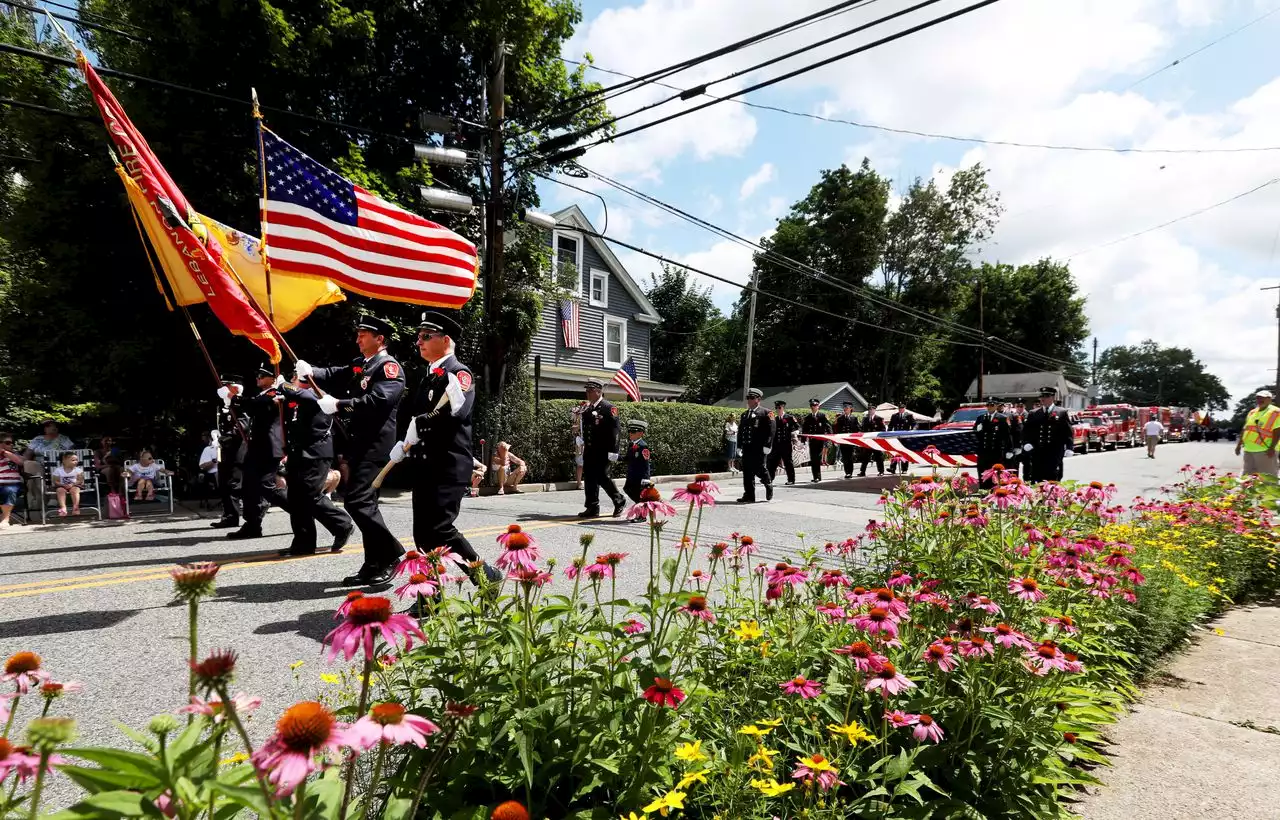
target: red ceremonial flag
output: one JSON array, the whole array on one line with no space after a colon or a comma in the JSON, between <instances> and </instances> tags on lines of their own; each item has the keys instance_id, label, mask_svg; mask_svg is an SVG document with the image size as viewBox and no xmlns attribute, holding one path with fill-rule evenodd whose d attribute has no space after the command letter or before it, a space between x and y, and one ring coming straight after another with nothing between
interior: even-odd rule
<instances>
[{"instance_id":1,"label":"red ceremonial flag","mask_svg":"<svg viewBox=\"0 0 1280 820\"><path fill-rule=\"evenodd\" d=\"M78 59L124 169L143 192L148 204L159 217L169 240L186 261L186 271L204 294L204 299L217 317L233 334L245 336L270 356L272 363L280 360L279 346L265 318L250 302L244 291L224 266L222 249L214 237L209 234L190 205L129 119L114 96L81 54ZM199 228L203 238L197 235L192 226Z\"/></svg>"}]
</instances>

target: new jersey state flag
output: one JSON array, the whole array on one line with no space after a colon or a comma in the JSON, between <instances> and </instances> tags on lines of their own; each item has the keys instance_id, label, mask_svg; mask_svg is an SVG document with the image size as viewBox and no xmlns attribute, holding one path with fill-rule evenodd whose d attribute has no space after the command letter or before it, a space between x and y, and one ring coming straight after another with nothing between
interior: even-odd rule
<instances>
[{"instance_id":1,"label":"new jersey state flag","mask_svg":"<svg viewBox=\"0 0 1280 820\"><path fill-rule=\"evenodd\" d=\"M274 363L280 361L280 349L266 319L250 302L246 294L224 266L222 246L208 231L123 110L119 103L82 54L78 52L76 61L84 74L125 171L142 193L147 208L163 227L163 246L173 251L182 265L170 273L185 286L195 287L217 318L234 334L246 337L265 352Z\"/></svg>"}]
</instances>

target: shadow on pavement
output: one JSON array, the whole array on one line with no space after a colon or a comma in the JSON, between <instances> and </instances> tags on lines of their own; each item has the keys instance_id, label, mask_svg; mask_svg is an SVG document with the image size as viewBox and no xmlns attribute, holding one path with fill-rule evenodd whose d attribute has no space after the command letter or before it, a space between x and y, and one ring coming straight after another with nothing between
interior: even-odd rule
<instances>
[{"instance_id":1,"label":"shadow on pavement","mask_svg":"<svg viewBox=\"0 0 1280 820\"><path fill-rule=\"evenodd\" d=\"M117 625L139 613L139 609L109 611L95 610L0 622L0 639L8 639L104 629Z\"/></svg>"},{"instance_id":2,"label":"shadow on pavement","mask_svg":"<svg viewBox=\"0 0 1280 820\"><path fill-rule=\"evenodd\" d=\"M530 512L528 513L520 513L515 516L516 520L521 522L528 521L562 521L568 523L585 520L599 520L597 519L580 519L574 514L563 515Z\"/></svg>"},{"instance_id":3,"label":"shadow on pavement","mask_svg":"<svg viewBox=\"0 0 1280 820\"><path fill-rule=\"evenodd\" d=\"M177 538L149 538L147 533L139 533L139 538L135 540L88 544L66 547L22 551L13 555L20 556L47 555L74 552L90 552L120 549L173 547L215 542L226 542L222 536L192 536Z\"/></svg>"},{"instance_id":4,"label":"shadow on pavement","mask_svg":"<svg viewBox=\"0 0 1280 820\"><path fill-rule=\"evenodd\" d=\"M295 619L263 624L253 630L256 635L272 635L290 633L295 633L319 643L339 624L333 617L333 610L327 609L302 614Z\"/></svg>"},{"instance_id":5,"label":"shadow on pavement","mask_svg":"<svg viewBox=\"0 0 1280 820\"><path fill-rule=\"evenodd\" d=\"M193 554L171 557L91 564L76 564L75 569L85 571L147 566L163 567L174 566L180 563L192 563L208 561L223 563L233 560L243 561L272 560L279 560L275 549L264 549L260 552L248 553L217 553ZM34 574L48 572L65 572L69 568L65 566L15 571L8 571L3 574L16 576L26 574ZM26 555L37 553L22 553Z\"/></svg>"},{"instance_id":6,"label":"shadow on pavement","mask_svg":"<svg viewBox=\"0 0 1280 820\"><path fill-rule=\"evenodd\" d=\"M237 602L258 604L327 599L337 600L346 590L336 581L299 582L286 580L275 583L243 584L238 585L218 586L214 600L218 602Z\"/></svg>"}]
</instances>

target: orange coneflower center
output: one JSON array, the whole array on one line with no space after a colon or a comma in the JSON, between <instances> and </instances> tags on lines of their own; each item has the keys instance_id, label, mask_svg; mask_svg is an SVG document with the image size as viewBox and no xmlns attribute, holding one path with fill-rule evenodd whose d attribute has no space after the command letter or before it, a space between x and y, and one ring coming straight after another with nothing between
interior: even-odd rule
<instances>
[{"instance_id":1,"label":"orange coneflower center","mask_svg":"<svg viewBox=\"0 0 1280 820\"><path fill-rule=\"evenodd\" d=\"M515 550L526 549L530 544L530 539L528 535L522 532L516 532L509 535L505 545L508 550Z\"/></svg>"},{"instance_id":2,"label":"orange coneflower center","mask_svg":"<svg viewBox=\"0 0 1280 820\"><path fill-rule=\"evenodd\" d=\"M277 723L277 730L283 743L290 751L310 754L316 748L324 744L331 736L335 722L334 718L322 704L312 701L305 701L294 705L285 711Z\"/></svg>"},{"instance_id":3,"label":"orange coneflower center","mask_svg":"<svg viewBox=\"0 0 1280 820\"><path fill-rule=\"evenodd\" d=\"M987 641L983 638L978 636L973 636L970 641L971 645L979 649L983 648L987 645Z\"/></svg>"},{"instance_id":4,"label":"orange coneflower center","mask_svg":"<svg viewBox=\"0 0 1280 820\"><path fill-rule=\"evenodd\" d=\"M976 516L980 514L979 508L975 505L970 505L966 510L966 515L971 517Z\"/></svg>"},{"instance_id":5,"label":"orange coneflower center","mask_svg":"<svg viewBox=\"0 0 1280 820\"><path fill-rule=\"evenodd\" d=\"M506 531L510 534L518 533L522 531L521 525L517 524L509 524Z\"/></svg>"},{"instance_id":6,"label":"orange coneflower center","mask_svg":"<svg viewBox=\"0 0 1280 820\"><path fill-rule=\"evenodd\" d=\"M642 502L655 502L661 500L661 495L658 489L652 486L648 486L641 490L640 497Z\"/></svg>"},{"instance_id":7,"label":"orange coneflower center","mask_svg":"<svg viewBox=\"0 0 1280 820\"><path fill-rule=\"evenodd\" d=\"M795 686L803 686L807 684L808 680L801 676L796 676L798 677L793 678L792 683Z\"/></svg>"},{"instance_id":8,"label":"orange coneflower center","mask_svg":"<svg viewBox=\"0 0 1280 820\"><path fill-rule=\"evenodd\" d=\"M930 658L937 660L939 660L946 657L947 653L944 647L936 645L930 645L926 651Z\"/></svg>"},{"instance_id":9,"label":"orange coneflower center","mask_svg":"<svg viewBox=\"0 0 1280 820\"><path fill-rule=\"evenodd\" d=\"M702 578L704 574L701 570L693 570L690 577L697 578Z\"/></svg>"},{"instance_id":10,"label":"orange coneflower center","mask_svg":"<svg viewBox=\"0 0 1280 820\"><path fill-rule=\"evenodd\" d=\"M869 658L874 653L870 645L865 642L859 641L848 646L850 656L862 658Z\"/></svg>"},{"instance_id":11,"label":"orange coneflower center","mask_svg":"<svg viewBox=\"0 0 1280 820\"><path fill-rule=\"evenodd\" d=\"M1038 582L1031 578L1023 578L1020 583L1023 589L1027 591L1034 591L1038 590Z\"/></svg>"},{"instance_id":12,"label":"orange coneflower center","mask_svg":"<svg viewBox=\"0 0 1280 820\"><path fill-rule=\"evenodd\" d=\"M991 599L986 596L980 596L978 600L980 605L986 606L991 604Z\"/></svg>"},{"instance_id":13,"label":"orange coneflower center","mask_svg":"<svg viewBox=\"0 0 1280 820\"><path fill-rule=\"evenodd\" d=\"M686 492L692 495L697 495L703 493L703 488L700 484L694 483L690 483L686 485Z\"/></svg>"},{"instance_id":14,"label":"orange coneflower center","mask_svg":"<svg viewBox=\"0 0 1280 820\"><path fill-rule=\"evenodd\" d=\"M1062 736L1067 743L1072 744L1076 743L1077 739L1077 735L1071 732L1067 732Z\"/></svg>"},{"instance_id":15,"label":"orange coneflower center","mask_svg":"<svg viewBox=\"0 0 1280 820\"><path fill-rule=\"evenodd\" d=\"M867 614L868 619L875 622L882 622L888 619L888 612L886 609L879 607L872 607Z\"/></svg>"},{"instance_id":16,"label":"orange coneflower center","mask_svg":"<svg viewBox=\"0 0 1280 820\"><path fill-rule=\"evenodd\" d=\"M897 597L893 590L886 588L878 588L873 592L878 602L889 603L895 601Z\"/></svg>"},{"instance_id":17,"label":"orange coneflower center","mask_svg":"<svg viewBox=\"0 0 1280 820\"><path fill-rule=\"evenodd\" d=\"M930 715L918 715L918 721L921 725L928 726L932 725L934 722Z\"/></svg>"},{"instance_id":18,"label":"orange coneflower center","mask_svg":"<svg viewBox=\"0 0 1280 820\"><path fill-rule=\"evenodd\" d=\"M745 546L754 544L754 538L748 535L743 535L740 540L740 543Z\"/></svg>"},{"instance_id":19,"label":"orange coneflower center","mask_svg":"<svg viewBox=\"0 0 1280 820\"><path fill-rule=\"evenodd\" d=\"M42 694L47 697L56 697L60 695L64 689L64 685L53 681L44 683L41 687Z\"/></svg>"},{"instance_id":20,"label":"orange coneflower center","mask_svg":"<svg viewBox=\"0 0 1280 820\"><path fill-rule=\"evenodd\" d=\"M710 481L710 474L704 473L699 473L701 474L696 474L694 480L697 482L705 482Z\"/></svg>"},{"instance_id":21,"label":"orange coneflower center","mask_svg":"<svg viewBox=\"0 0 1280 820\"><path fill-rule=\"evenodd\" d=\"M996 632L1001 635L1011 635L1013 631L1009 625L1001 623L996 625Z\"/></svg>"},{"instance_id":22,"label":"orange coneflower center","mask_svg":"<svg viewBox=\"0 0 1280 820\"><path fill-rule=\"evenodd\" d=\"M942 638L940 642L944 645L949 647L954 645L954 637L946 636Z\"/></svg>"},{"instance_id":23,"label":"orange coneflower center","mask_svg":"<svg viewBox=\"0 0 1280 820\"><path fill-rule=\"evenodd\" d=\"M422 558L421 554L415 550L411 550L406 553L403 560L418 560Z\"/></svg>"},{"instance_id":24,"label":"orange coneflower center","mask_svg":"<svg viewBox=\"0 0 1280 820\"><path fill-rule=\"evenodd\" d=\"M427 575L423 573L414 573L410 575L409 581L410 585L418 585L426 583L430 580Z\"/></svg>"},{"instance_id":25,"label":"orange coneflower center","mask_svg":"<svg viewBox=\"0 0 1280 820\"><path fill-rule=\"evenodd\" d=\"M530 816L528 812L523 805L516 801L505 801L496 807L491 814L491 820L529 820Z\"/></svg>"},{"instance_id":26,"label":"orange coneflower center","mask_svg":"<svg viewBox=\"0 0 1280 820\"><path fill-rule=\"evenodd\" d=\"M358 599L353 602L349 610L348 616L351 622L358 625L386 622L391 617L391 600L378 596L371 596Z\"/></svg>"},{"instance_id":27,"label":"orange coneflower center","mask_svg":"<svg viewBox=\"0 0 1280 820\"><path fill-rule=\"evenodd\" d=\"M1074 626L1074 622L1072 618L1067 615L1062 615L1059 620L1062 624L1066 626Z\"/></svg>"},{"instance_id":28,"label":"orange coneflower center","mask_svg":"<svg viewBox=\"0 0 1280 820\"><path fill-rule=\"evenodd\" d=\"M39 669L41 665L41 659L39 655L29 651L21 651L13 655L6 661L5 668L5 674L20 674L33 672Z\"/></svg>"},{"instance_id":29,"label":"orange coneflower center","mask_svg":"<svg viewBox=\"0 0 1280 820\"><path fill-rule=\"evenodd\" d=\"M381 703L374 706L371 712L371 716L374 721L381 725L393 725L401 723L406 712L402 705L394 703Z\"/></svg>"},{"instance_id":30,"label":"orange coneflower center","mask_svg":"<svg viewBox=\"0 0 1280 820\"><path fill-rule=\"evenodd\" d=\"M198 678L206 680L216 680L224 678L232 673L235 667L236 654L228 649L223 651L216 651L203 660L193 665L193 670Z\"/></svg>"},{"instance_id":31,"label":"orange coneflower center","mask_svg":"<svg viewBox=\"0 0 1280 820\"><path fill-rule=\"evenodd\" d=\"M1037 648L1038 655L1047 659L1052 659L1056 657L1058 653L1057 647L1050 641L1046 641Z\"/></svg>"},{"instance_id":32,"label":"orange coneflower center","mask_svg":"<svg viewBox=\"0 0 1280 820\"><path fill-rule=\"evenodd\" d=\"M866 588L862 586L855 586L852 590L852 594L859 596L866 594Z\"/></svg>"},{"instance_id":33,"label":"orange coneflower center","mask_svg":"<svg viewBox=\"0 0 1280 820\"><path fill-rule=\"evenodd\" d=\"M346 600L349 602L357 600L364 597L364 593L358 590L347 593Z\"/></svg>"},{"instance_id":34,"label":"orange coneflower center","mask_svg":"<svg viewBox=\"0 0 1280 820\"><path fill-rule=\"evenodd\" d=\"M707 599L703 596L693 596L688 600L687 608L691 611L696 612L707 611Z\"/></svg>"},{"instance_id":35,"label":"orange coneflower center","mask_svg":"<svg viewBox=\"0 0 1280 820\"><path fill-rule=\"evenodd\" d=\"M10 755L14 748L10 741L0 736L0 760L4 760Z\"/></svg>"},{"instance_id":36,"label":"orange coneflower center","mask_svg":"<svg viewBox=\"0 0 1280 820\"><path fill-rule=\"evenodd\" d=\"M1078 656L1072 653L1067 653L1063 653L1065 659L1069 662L1073 663L1078 660Z\"/></svg>"},{"instance_id":37,"label":"orange coneflower center","mask_svg":"<svg viewBox=\"0 0 1280 820\"><path fill-rule=\"evenodd\" d=\"M1003 487L996 487L992 492L993 495L999 497L1005 497L1009 495L1010 491Z\"/></svg>"},{"instance_id":38,"label":"orange coneflower center","mask_svg":"<svg viewBox=\"0 0 1280 820\"><path fill-rule=\"evenodd\" d=\"M672 683L670 680L656 677L653 684L654 688L662 692L669 692L674 688Z\"/></svg>"},{"instance_id":39,"label":"orange coneflower center","mask_svg":"<svg viewBox=\"0 0 1280 820\"><path fill-rule=\"evenodd\" d=\"M890 662L886 662L881 663L881 667L876 674L879 678L886 680L891 680L897 676L896 667Z\"/></svg>"},{"instance_id":40,"label":"orange coneflower center","mask_svg":"<svg viewBox=\"0 0 1280 820\"><path fill-rule=\"evenodd\" d=\"M992 465L991 469L995 471L1005 471L1005 466L1001 463L996 463Z\"/></svg>"}]
</instances>

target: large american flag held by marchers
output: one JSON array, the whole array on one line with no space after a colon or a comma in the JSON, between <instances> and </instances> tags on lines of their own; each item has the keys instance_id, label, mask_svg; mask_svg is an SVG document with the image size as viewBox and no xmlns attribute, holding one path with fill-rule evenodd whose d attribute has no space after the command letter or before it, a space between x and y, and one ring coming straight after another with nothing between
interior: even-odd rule
<instances>
[{"instance_id":1,"label":"large american flag held by marchers","mask_svg":"<svg viewBox=\"0 0 1280 820\"><path fill-rule=\"evenodd\" d=\"M267 193L264 205L265 238L270 260L291 271L330 278L341 287L373 298L458 309L469 300L475 290L478 259L475 246L463 237L439 225L385 201L320 164L263 127L263 146Z\"/></svg>"},{"instance_id":2,"label":"large american flag held by marchers","mask_svg":"<svg viewBox=\"0 0 1280 820\"><path fill-rule=\"evenodd\" d=\"M976 466L977 436L971 429L936 431L929 430L819 435L813 435L808 437L832 441L838 444L846 444L885 453L889 458L897 454L913 464L949 467Z\"/></svg>"}]
</instances>

